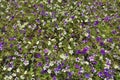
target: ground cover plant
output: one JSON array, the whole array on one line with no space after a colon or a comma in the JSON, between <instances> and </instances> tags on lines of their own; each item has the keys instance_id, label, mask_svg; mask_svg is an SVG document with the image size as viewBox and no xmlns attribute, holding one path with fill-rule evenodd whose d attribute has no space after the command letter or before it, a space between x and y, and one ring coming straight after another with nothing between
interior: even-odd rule
<instances>
[{"instance_id":1,"label":"ground cover plant","mask_svg":"<svg viewBox=\"0 0 120 80\"><path fill-rule=\"evenodd\" d=\"M120 80L120 0L0 0L0 80Z\"/></svg>"}]
</instances>

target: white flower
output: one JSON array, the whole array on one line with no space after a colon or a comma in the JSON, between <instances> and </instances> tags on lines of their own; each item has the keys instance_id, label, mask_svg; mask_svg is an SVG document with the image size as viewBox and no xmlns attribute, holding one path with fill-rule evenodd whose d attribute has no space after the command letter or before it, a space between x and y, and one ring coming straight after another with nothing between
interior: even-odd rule
<instances>
[{"instance_id":1,"label":"white flower","mask_svg":"<svg viewBox=\"0 0 120 80\"><path fill-rule=\"evenodd\" d=\"M71 37L69 41L73 41L73 37L72 39Z\"/></svg>"},{"instance_id":2,"label":"white flower","mask_svg":"<svg viewBox=\"0 0 120 80\"><path fill-rule=\"evenodd\" d=\"M78 56L76 59L76 62L80 62L80 58Z\"/></svg>"},{"instance_id":3,"label":"white flower","mask_svg":"<svg viewBox=\"0 0 120 80\"><path fill-rule=\"evenodd\" d=\"M48 41L48 45L51 45L51 43L52 42Z\"/></svg>"},{"instance_id":4,"label":"white flower","mask_svg":"<svg viewBox=\"0 0 120 80\"><path fill-rule=\"evenodd\" d=\"M27 71L25 71L24 74L27 74Z\"/></svg>"},{"instance_id":5,"label":"white flower","mask_svg":"<svg viewBox=\"0 0 120 80\"><path fill-rule=\"evenodd\" d=\"M60 57L61 58L64 60L68 58L69 57L63 54L61 54Z\"/></svg>"},{"instance_id":6,"label":"white flower","mask_svg":"<svg viewBox=\"0 0 120 80\"><path fill-rule=\"evenodd\" d=\"M3 70L6 70L6 67L4 65Z\"/></svg>"},{"instance_id":7,"label":"white flower","mask_svg":"<svg viewBox=\"0 0 120 80\"><path fill-rule=\"evenodd\" d=\"M87 33L85 33L86 38L89 34Z\"/></svg>"},{"instance_id":8,"label":"white flower","mask_svg":"<svg viewBox=\"0 0 120 80\"><path fill-rule=\"evenodd\" d=\"M69 46L71 45L68 45L68 49L73 49Z\"/></svg>"},{"instance_id":9,"label":"white flower","mask_svg":"<svg viewBox=\"0 0 120 80\"><path fill-rule=\"evenodd\" d=\"M54 22L58 19L55 18L51 20L53 21L51 22Z\"/></svg>"},{"instance_id":10,"label":"white flower","mask_svg":"<svg viewBox=\"0 0 120 80\"><path fill-rule=\"evenodd\" d=\"M73 32L73 30L74 29L70 28L70 32Z\"/></svg>"},{"instance_id":11,"label":"white flower","mask_svg":"<svg viewBox=\"0 0 120 80\"><path fill-rule=\"evenodd\" d=\"M57 1L61 3L62 1L63 0L59 0Z\"/></svg>"},{"instance_id":12,"label":"white flower","mask_svg":"<svg viewBox=\"0 0 120 80\"><path fill-rule=\"evenodd\" d=\"M108 80L107 78L104 78L104 80ZM112 79L108 79L111 80L115 80L111 78Z\"/></svg>"},{"instance_id":13,"label":"white flower","mask_svg":"<svg viewBox=\"0 0 120 80\"><path fill-rule=\"evenodd\" d=\"M22 29L29 23L27 22L25 22L22 26L20 23L19 28Z\"/></svg>"},{"instance_id":14,"label":"white flower","mask_svg":"<svg viewBox=\"0 0 120 80\"><path fill-rule=\"evenodd\" d=\"M7 75L3 78L6 80L10 79L9 78Z\"/></svg>"},{"instance_id":15,"label":"white flower","mask_svg":"<svg viewBox=\"0 0 120 80\"><path fill-rule=\"evenodd\" d=\"M25 60L24 63L24 64L26 67L29 63L30 62Z\"/></svg>"},{"instance_id":16,"label":"white flower","mask_svg":"<svg viewBox=\"0 0 120 80\"><path fill-rule=\"evenodd\" d=\"M12 69L12 67L10 67L9 66L8 71L11 71Z\"/></svg>"},{"instance_id":17,"label":"white flower","mask_svg":"<svg viewBox=\"0 0 120 80\"><path fill-rule=\"evenodd\" d=\"M119 46L116 46L117 49L119 49Z\"/></svg>"},{"instance_id":18,"label":"white flower","mask_svg":"<svg viewBox=\"0 0 120 80\"><path fill-rule=\"evenodd\" d=\"M61 40L59 41L63 40L63 38L62 36L59 40Z\"/></svg>"},{"instance_id":19,"label":"white flower","mask_svg":"<svg viewBox=\"0 0 120 80\"><path fill-rule=\"evenodd\" d=\"M102 37L105 38L105 35L103 33Z\"/></svg>"},{"instance_id":20,"label":"white flower","mask_svg":"<svg viewBox=\"0 0 120 80\"><path fill-rule=\"evenodd\" d=\"M62 42L61 42L58 44L60 48L61 46L62 48Z\"/></svg>"},{"instance_id":21,"label":"white flower","mask_svg":"<svg viewBox=\"0 0 120 80\"><path fill-rule=\"evenodd\" d=\"M49 68L47 71L50 75L51 71Z\"/></svg>"},{"instance_id":22,"label":"white flower","mask_svg":"<svg viewBox=\"0 0 120 80\"><path fill-rule=\"evenodd\" d=\"M100 60L103 60L103 56L100 56Z\"/></svg>"},{"instance_id":23,"label":"white flower","mask_svg":"<svg viewBox=\"0 0 120 80\"><path fill-rule=\"evenodd\" d=\"M69 52L72 56L73 53L73 50L69 50Z\"/></svg>"},{"instance_id":24,"label":"white flower","mask_svg":"<svg viewBox=\"0 0 120 80\"><path fill-rule=\"evenodd\" d=\"M51 41L55 42L56 40L55 39L51 39Z\"/></svg>"},{"instance_id":25,"label":"white flower","mask_svg":"<svg viewBox=\"0 0 120 80\"><path fill-rule=\"evenodd\" d=\"M90 80L92 80L92 78L87 79Z\"/></svg>"},{"instance_id":26,"label":"white flower","mask_svg":"<svg viewBox=\"0 0 120 80\"><path fill-rule=\"evenodd\" d=\"M94 39L95 39L95 36L90 36Z\"/></svg>"},{"instance_id":27,"label":"white flower","mask_svg":"<svg viewBox=\"0 0 120 80\"><path fill-rule=\"evenodd\" d=\"M73 19L69 18L68 22L71 22L72 20Z\"/></svg>"},{"instance_id":28,"label":"white flower","mask_svg":"<svg viewBox=\"0 0 120 80\"><path fill-rule=\"evenodd\" d=\"M49 69L49 65L45 64L43 68L45 71L48 67Z\"/></svg>"},{"instance_id":29,"label":"white flower","mask_svg":"<svg viewBox=\"0 0 120 80\"><path fill-rule=\"evenodd\" d=\"M26 40L23 40L23 43L26 43Z\"/></svg>"},{"instance_id":30,"label":"white flower","mask_svg":"<svg viewBox=\"0 0 120 80\"><path fill-rule=\"evenodd\" d=\"M112 43L110 47L113 49L114 49L115 45L115 43L113 43L113 45Z\"/></svg>"},{"instance_id":31,"label":"white flower","mask_svg":"<svg viewBox=\"0 0 120 80\"><path fill-rule=\"evenodd\" d=\"M54 62L52 60L49 65L52 66L54 65Z\"/></svg>"},{"instance_id":32,"label":"white flower","mask_svg":"<svg viewBox=\"0 0 120 80\"><path fill-rule=\"evenodd\" d=\"M87 61L83 61L82 64L86 64L89 65L89 62Z\"/></svg>"},{"instance_id":33,"label":"white flower","mask_svg":"<svg viewBox=\"0 0 120 80\"><path fill-rule=\"evenodd\" d=\"M22 74L20 77L21 79L25 79L25 78Z\"/></svg>"},{"instance_id":34,"label":"white flower","mask_svg":"<svg viewBox=\"0 0 120 80\"><path fill-rule=\"evenodd\" d=\"M110 67L110 66L105 64L105 67L103 67L109 69Z\"/></svg>"},{"instance_id":35,"label":"white flower","mask_svg":"<svg viewBox=\"0 0 120 80\"><path fill-rule=\"evenodd\" d=\"M49 49L48 55L52 54L51 53L51 51Z\"/></svg>"},{"instance_id":36,"label":"white flower","mask_svg":"<svg viewBox=\"0 0 120 80\"><path fill-rule=\"evenodd\" d=\"M20 72L20 70L21 69L17 68L16 72Z\"/></svg>"},{"instance_id":37,"label":"white flower","mask_svg":"<svg viewBox=\"0 0 120 80\"><path fill-rule=\"evenodd\" d=\"M15 77L16 75L16 73L14 73L11 75Z\"/></svg>"},{"instance_id":38,"label":"white flower","mask_svg":"<svg viewBox=\"0 0 120 80\"><path fill-rule=\"evenodd\" d=\"M114 65L114 68L117 69L120 67L118 65Z\"/></svg>"},{"instance_id":39,"label":"white flower","mask_svg":"<svg viewBox=\"0 0 120 80\"><path fill-rule=\"evenodd\" d=\"M85 22L88 22L88 19L86 19Z\"/></svg>"},{"instance_id":40,"label":"white flower","mask_svg":"<svg viewBox=\"0 0 120 80\"><path fill-rule=\"evenodd\" d=\"M7 77L11 80L12 78L12 76Z\"/></svg>"},{"instance_id":41,"label":"white flower","mask_svg":"<svg viewBox=\"0 0 120 80\"><path fill-rule=\"evenodd\" d=\"M39 41L37 41L36 44L39 44Z\"/></svg>"},{"instance_id":42,"label":"white flower","mask_svg":"<svg viewBox=\"0 0 120 80\"><path fill-rule=\"evenodd\" d=\"M30 40L29 42L28 40L28 44L31 44Z\"/></svg>"},{"instance_id":43,"label":"white flower","mask_svg":"<svg viewBox=\"0 0 120 80\"><path fill-rule=\"evenodd\" d=\"M63 32L65 36L67 33L66 31Z\"/></svg>"}]
</instances>

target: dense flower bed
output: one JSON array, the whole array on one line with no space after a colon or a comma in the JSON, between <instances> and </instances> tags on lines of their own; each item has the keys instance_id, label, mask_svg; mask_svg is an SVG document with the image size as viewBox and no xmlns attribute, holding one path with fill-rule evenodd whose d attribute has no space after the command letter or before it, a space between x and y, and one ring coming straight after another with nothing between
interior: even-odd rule
<instances>
[{"instance_id":1,"label":"dense flower bed","mask_svg":"<svg viewBox=\"0 0 120 80\"><path fill-rule=\"evenodd\" d=\"M0 0L0 80L104 80L120 80L120 4L119 0L57 0Z\"/></svg>"}]
</instances>

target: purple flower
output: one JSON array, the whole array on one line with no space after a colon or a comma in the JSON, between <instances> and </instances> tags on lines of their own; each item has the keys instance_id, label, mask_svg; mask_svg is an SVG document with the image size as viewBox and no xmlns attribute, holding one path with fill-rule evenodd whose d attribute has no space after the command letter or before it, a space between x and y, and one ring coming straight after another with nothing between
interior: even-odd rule
<instances>
[{"instance_id":1,"label":"purple flower","mask_svg":"<svg viewBox=\"0 0 120 80\"><path fill-rule=\"evenodd\" d=\"M84 43L87 43L89 41L86 39L81 41Z\"/></svg>"},{"instance_id":2,"label":"purple flower","mask_svg":"<svg viewBox=\"0 0 120 80\"><path fill-rule=\"evenodd\" d=\"M38 33L41 33L43 31L40 29L39 28Z\"/></svg>"},{"instance_id":3,"label":"purple flower","mask_svg":"<svg viewBox=\"0 0 120 80\"><path fill-rule=\"evenodd\" d=\"M99 42L100 46L104 46L104 42L100 42L100 44Z\"/></svg>"},{"instance_id":4,"label":"purple flower","mask_svg":"<svg viewBox=\"0 0 120 80\"><path fill-rule=\"evenodd\" d=\"M57 13L53 12L52 13L52 18L55 18L55 14Z\"/></svg>"},{"instance_id":5,"label":"purple flower","mask_svg":"<svg viewBox=\"0 0 120 80\"><path fill-rule=\"evenodd\" d=\"M99 23L99 21L95 21L94 24L94 26L97 26Z\"/></svg>"},{"instance_id":6,"label":"purple flower","mask_svg":"<svg viewBox=\"0 0 120 80\"><path fill-rule=\"evenodd\" d=\"M0 50L3 50L3 44L4 43L0 42Z\"/></svg>"},{"instance_id":7,"label":"purple flower","mask_svg":"<svg viewBox=\"0 0 120 80\"><path fill-rule=\"evenodd\" d=\"M82 52L80 53L85 54L88 52L89 48L90 47L85 47L82 51Z\"/></svg>"},{"instance_id":8,"label":"purple flower","mask_svg":"<svg viewBox=\"0 0 120 80\"><path fill-rule=\"evenodd\" d=\"M14 16L12 16L11 15L10 20L13 20L14 18Z\"/></svg>"},{"instance_id":9,"label":"purple flower","mask_svg":"<svg viewBox=\"0 0 120 80\"><path fill-rule=\"evenodd\" d=\"M113 41L112 37L111 39L110 37L107 41L112 43Z\"/></svg>"},{"instance_id":10,"label":"purple flower","mask_svg":"<svg viewBox=\"0 0 120 80\"><path fill-rule=\"evenodd\" d=\"M75 17L76 16L71 16L71 19L74 19Z\"/></svg>"},{"instance_id":11,"label":"purple flower","mask_svg":"<svg viewBox=\"0 0 120 80\"><path fill-rule=\"evenodd\" d=\"M46 47L44 50L44 53L48 53L49 51Z\"/></svg>"},{"instance_id":12,"label":"purple flower","mask_svg":"<svg viewBox=\"0 0 120 80\"><path fill-rule=\"evenodd\" d=\"M92 62L95 66L97 63L97 61L92 61Z\"/></svg>"},{"instance_id":13,"label":"purple flower","mask_svg":"<svg viewBox=\"0 0 120 80\"><path fill-rule=\"evenodd\" d=\"M51 0L48 0L48 4L52 3L51 2Z\"/></svg>"},{"instance_id":14,"label":"purple flower","mask_svg":"<svg viewBox=\"0 0 120 80\"><path fill-rule=\"evenodd\" d=\"M56 67L58 68L54 68L54 72L57 73L59 73L61 69L60 67Z\"/></svg>"},{"instance_id":15,"label":"purple flower","mask_svg":"<svg viewBox=\"0 0 120 80\"><path fill-rule=\"evenodd\" d=\"M59 64L57 68L59 70L63 69L61 68L63 67Z\"/></svg>"},{"instance_id":16,"label":"purple flower","mask_svg":"<svg viewBox=\"0 0 120 80\"><path fill-rule=\"evenodd\" d=\"M9 41L16 40L16 38L14 37L12 37L8 39L11 40Z\"/></svg>"},{"instance_id":17,"label":"purple flower","mask_svg":"<svg viewBox=\"0 0 120 80\"><path fill-rule=\"evenodd\" d=\"M81 2L79 2L78 1L77 6L79 6L83 3Z\"/></svg>"},{"instance_id":18,"label":"purple flower","mask_svg":"<svg viewBox=\"0 0 120 80\"><path fill-rule=\"evenodd\" d=\"M119 31L120 30L120 26L118 26Z\"/></svg>"},{"instance_id":19,"label":"purple flower","mask_svg":"<svg viewBox=\"0 0 120 80\"><path fill-rule=\"evenodd\" d=\"M88 58L89 61L94 61L95 57L94 55L90 56Z\"/></svg>"},{"instance_id":20,"label":"purple flower","mask_svg":"<svg viewBox=\"0 0 120 80\"><path fill-rule=\"evenodd\" d=\"M106 54L105 50L102 48L100 51L101 54L104 55Z\"/></svg>"},{"instance_id":21,"label":"purple flower","mask_svg":"<svg viewBox=\"0 0 120 80\"><path fill-rule=\"evenodd\" d=\"M99 73L98 71L98 76L102 78L104 78L104 75L102 71L100 71Z\"/></svg>"},{"instance_id":22,"label":"purple flower","mask_svg":"<svg viewBox=\"0 0 120 80\"><path fill-rule=\"evenodd\" d=\"M75 68L78 69L80 69L80 66L77 64L75 64Z\"/></svg>"},{"instance_id":23,"label":"purple flower","mask_svg":"<svg viewBox=\"0 0 120 80\"><path fill-rule=\"evenodd\" d=\"M39 7L44 8L44 5L42 4L39 5L41 6Z\"/></svg>"},{"instance_id":24,"label":"purple flower","mask_svg":"<svg viewBox=\"0 0 120 80\"><path fill-rule=\"evenodd\" d=\"M32 6L36 9L38 8L38 5L34 4L36 5Z\"/></svg>"},{"instance_id":25,"label":"purple flower","mask_svg":"<svg viewBox=\"0 0 120 80\"><path fill-rule=\"evenodd\" d=\"M90 74L86 73L88 74L85 74L85 78L90 78Z\"/></svg>"},{"instance_id":26,"label":"purple flower","mask_svg":"<svg viewBox=\"0 0 120 80\"><path fill-rule=\"evenodd\" d=\"M106 22L110 21L110 16L106 16L104 19L105 23Z\"/></svg>"},{"instance_id":27,"label":"purple flower","mask_svg":"<svg viewBox=\"0 0 120 80\"><path fill-rule=\"evenodd\" d=\"M39 25L40 24L40 20L38 19L36 19L36 21Z\"/></svg>"},{"instance_id":28,"label":"purple flower","mask_svg":"<svg viewBox=\"0 0 120 80\"><path fill-rule=\"evenodd\" d=\"M109 67L111 64L111 60L107 58L106 59L106 63Z\"/></svg>"},{"instance_id":29,"label":"purple flower","mask_svg":"<svg viewBox=\"0 0 120 80\"><path fill-rule=\"evenodd\" d=\"M66 21L64 21L64 25L65 25L69 22Z\"/></svg>"},{"instance_id":30,"label":"purple flower","mask_svg":"<svg viewBox=\"0 0 120 80\"><path fill-rule=\"evenodd\" d=\"M43 10L39 13L43 16L45 16L45 11Z\"/></svg>"},{"instance_id":31,"label":"purple flower","mask_svg":"<svg viewBox=\"0 0 120 80\"><path fill-rule=\"evenodd\" d=\"M11 62L8 64L8 68L9 67L13 68L14 66L13 62Z\"/></svg>"},{"instance_id":32,"label":"purple flower","mask_svg":"<svg viewBox=\"0 0 120 80\"><path fill-rule=\"evenodd\" d=\"M53 80L57 80L56 76L55 76L51 79Z\"/></svg>"},{"instance_id":33,"label":"purple flower","mask_svg":"<svg viewBox=\"0 0 120 80\"><path fill-rule=\"evenodd\" d=\"M68 76L71 77L72 76L72 72L68 72Z\"/></svg>"},{"instance_id":34,"label":"purple flower","mask_svg":"<svg viewBox=\"0 0 120 80\"><path fill-rule=\"evenodd\" d=\"M117 33L116 30L112 30L112 34L116 34Z\"/></svg>"},{"instance_id":35,"label":"purple flower","mask_svg":"<svg viewBox=\"0 0 120 80\"><path fill-rule=\"evenodd\" d=\"M49 61L49 57L47 56L45 56L45 60L48 61Z\"/></svg>"},{"instance_id":36,"label":"purple flower","mask_svg":"<svg viewBox=\"0 0 120 80\"><path fill-rule=\"evenodd\" d=\"M68 16L68 13L66 12L63 14L66 16Z\"/></svg>"},{"instance_id":37,"label":"purple flower","mask_svg":"<svg viewBox=\"0 0 120 80\"><path fill-rule=\"evenodd\" d=\"M104 4L101 2L99 2L99 6L102 6Z\"/></svg>"},{"instance_id":38,"label":"purple flower","mask_svg":"<svg viewBox=\"0 0 120 80\"><path fill-rule=\"evenodd\" d=\"M39 61L37 64L38 67L41 67L42 65L41 61L40 63Z\"/></svg>"},{"instance_id":39,"label":"purple flower","mask_svg":"<svg viewBox=\"0 0 120 80\"><path fill-rule=\"evenodd\" d=\"M109 69L104 69L104 72L103 73L105 77L109 79L113 77L113 73L112 75L113 71Z\"/></svg>"},{"instance_id":40,"label":"purple flower","mask_svg":"<svg viewBox=\"0 0 120 80\"><path fill-rule=\"evenodd\" d=\"M78 50L77 49L76 54L80 54L81 52L82 51Z\"/></svg>"},{"instance_id":41,"label":"purple flower","mask_svg":"<svg viewBox=\"0 0 120 80\"><path fill-rule=\"evenodd\" d=\"M102 40L101 37L97 37L96 40L98 42L100 42Z\"/></svg>"},{"instance_id":42,"label":"purple flower","mask_svg":"<svg viewBox=\"0 0 120 80\"><path fill-rule=\"evenodd\" d=\"M43 70L42 69L41 74L43 74L47 73L47 70Z\"/></svg>"},{"instance_id":43,"label":"purple flower","mask_svg":"<svg viewBox=\"0 0 120 80\"><path fill-rule=\"evenodd\" d=\"M22 48L19 48L19 51L22 52Z\"/></svg>"},{"instance_id":44,"label":"purple flower","mask_svg":"<svg viewBox=\"0 0 120 80\"><path fill-rule=\"evenodd\" d=\"M35 56L35 58L41 58L41 55L38 53L36 53Z\"/></svg>"},{"instance_id":45,"label":"purple flower","mask_svg":"<svg viewBox=\"0 0 120 80\"><path fill-rule=\"evenodd\" d=\"M58 49L58 45L57 47L55 44L54 49Z\"/></svg>"}]
</instances>

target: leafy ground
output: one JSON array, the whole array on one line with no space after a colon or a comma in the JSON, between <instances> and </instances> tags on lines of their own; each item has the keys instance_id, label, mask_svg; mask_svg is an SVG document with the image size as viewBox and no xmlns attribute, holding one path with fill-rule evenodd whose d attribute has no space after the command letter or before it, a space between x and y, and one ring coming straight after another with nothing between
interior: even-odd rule
<instances>
[{"instance_id":1,"label":"leafy ground","mask_svg":"<svg viewBox=\"0 0 120 80\"><path fill-rule=\"evenodd\" d=\"M118 0L113 1L101 0L93 0L95 1L89 0L49 0L0 0L0 73L0 80L32 80L30 79L37 80L119 80L120 78L120 21L120 1Z\"/></svg>"}]
</instances>

